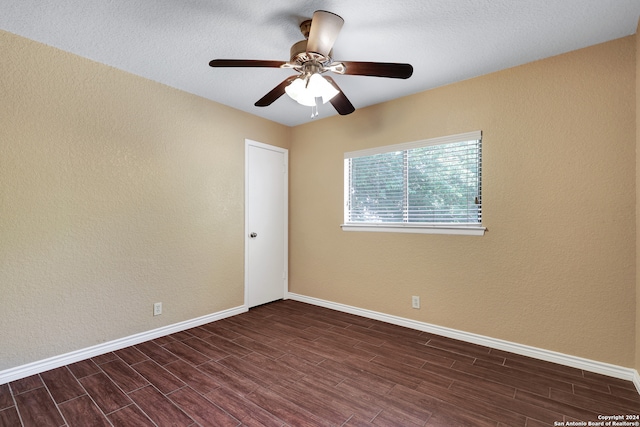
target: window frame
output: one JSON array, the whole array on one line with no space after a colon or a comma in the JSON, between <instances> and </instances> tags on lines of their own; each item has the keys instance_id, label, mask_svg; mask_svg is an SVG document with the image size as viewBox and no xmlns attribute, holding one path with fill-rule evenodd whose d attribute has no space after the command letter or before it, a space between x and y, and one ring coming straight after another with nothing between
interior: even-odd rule
<instances>
[{"instance_id":1,"label":"window frame","mask_svg":"<svg viewBox=\"0 0 640 427\"><path fill-rule=\"evenodd\" d=\"M350 179L349 160L356 157L372 156L378 154L403 151L430 146L440 145L479 140L481 149L479 156L480 167L482 163L482 131L477 131L405 143L384 146L344 153L344 217L341 226L343 231L389 232L404 233L439 234L466 235L482 236L486 230L482 223L482 217L480 223L431 223L389 222L348 222L349 214L350 190L349 185ZM480 195L482 191L482 181L480 177ZM482 196L480 196L480 206L482 206Z\"/></svg>"}]
</instances>

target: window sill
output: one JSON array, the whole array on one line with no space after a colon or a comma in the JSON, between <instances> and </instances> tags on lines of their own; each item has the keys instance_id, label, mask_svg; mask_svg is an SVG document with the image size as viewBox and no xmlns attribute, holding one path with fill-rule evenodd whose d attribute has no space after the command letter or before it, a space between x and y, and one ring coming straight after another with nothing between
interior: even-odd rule
<instances>
[{"instance_id":1,"label":"window sill","mask_svg":"<svg viewBox=\"0 0 640 427\"><path fill-rule=\"evenodd\" d=\"M433 234L466 235L479 236L483 236L487 228L480 226L459 226L437 225L420 225L398 224L386 224L382 225L366 224L353 224L342 224L341 227L343 231L385 232L406 233Z\"/></svg>"}]
</instances>

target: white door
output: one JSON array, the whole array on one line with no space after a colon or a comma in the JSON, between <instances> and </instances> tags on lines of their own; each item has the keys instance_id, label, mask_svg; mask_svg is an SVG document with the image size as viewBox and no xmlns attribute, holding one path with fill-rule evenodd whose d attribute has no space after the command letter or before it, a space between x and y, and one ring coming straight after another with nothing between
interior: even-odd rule
<instances>
[{"instance_id":1,"label":"white door","mask_svg":"<svg viewBox=\"0 0 640 427\"><path fill-rule=\"evenodd\" d=\"M288 241L288 150L252 141L246 139L245 144L245 303L248 308L284 298L287 289Z\"/></svg>"}]
</instances>

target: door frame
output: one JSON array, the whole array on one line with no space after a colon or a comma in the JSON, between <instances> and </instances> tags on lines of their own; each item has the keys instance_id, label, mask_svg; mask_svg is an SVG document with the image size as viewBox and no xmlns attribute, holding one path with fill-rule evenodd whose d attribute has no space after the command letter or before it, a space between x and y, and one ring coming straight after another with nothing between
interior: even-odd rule
<instances>
[{"instance_id":1,"label":"door frame","mask_svg":"<svg viewBox=\"0 0 640 427\"><path fill-rule=\"evenodd\" d=\"M284 231L284 251L283 280L283 299L287 299L288 293L288 189L289 185L288 176L288 149L263 143L248 139L245 139L245 155L244 190L245 194L244 199L244 252L245 256L244 269L244 307L249 309L248 303L249 287L249 242L250 238L249 221L249 147L256 147L282 153L284 162L283 169L283 189L284 207L283 211Z\"/></svg>"}]
</instances>

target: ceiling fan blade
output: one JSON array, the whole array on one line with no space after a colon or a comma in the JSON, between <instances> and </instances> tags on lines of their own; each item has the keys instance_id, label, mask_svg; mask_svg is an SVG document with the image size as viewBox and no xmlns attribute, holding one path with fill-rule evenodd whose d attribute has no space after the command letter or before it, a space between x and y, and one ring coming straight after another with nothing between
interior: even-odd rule
<instances>
[{"instance_id":1,"label":"ceiling fan blade","mask_svg":"<svg viewBox=\"0 0 640 427\"><path fill-rule=\"evenodd\" d=\"M355 111L355 108L333 79L327 76L322 76L340 92L336 95L329 101L340 115L347 115Z\"/></svg>"},{"instance_id":2,"label":"ceiling fan blade","mask_svg":"<svg viewBox=\"0 0 640 427\"><path fill-rule=\"evenodd\" d=\"M209 62L210 67L259 67L276 68L280 68L287 63L282 61L260 60L247 60L225 59L215 59Z\"/></svg>"},{"instance_id":3,"label":"ceiling fan blade","mask_svg":"<svg viewBox=\"0 0 640 427\"><path fill-rule=\"evenodd\" d=\"M402 63L361 62L341 61L345 68L344 73L342 74L353 75L359 75L381 77L406 79L412 76L413 68L410 64Z\"/></svg>"},{"instance_id":4,"label":"ceiling fan blade","mask_svg":"<svg viewBox=\"0 0 640 427\"><path fill-rule=\"evenodd\" d=\"M285 93L285 88L299 76L294 75L289 77L282 82L277 86L269 92L254 104L255 106L262 107L268 106L270 105L279 98Z\"/></svg>"},{"instance_id":5,"label":"ceiling fan blade","mask_svg":"<svg viewBox=\"0 0 640 427\"><path fill-rule=\"evenodd\" d=\"M316 53L328 57L342 27L345 21L340 16L330 12L320 10L313 13L312 21L307 44L306 52Z\"/></svg>"}]
</instances>

